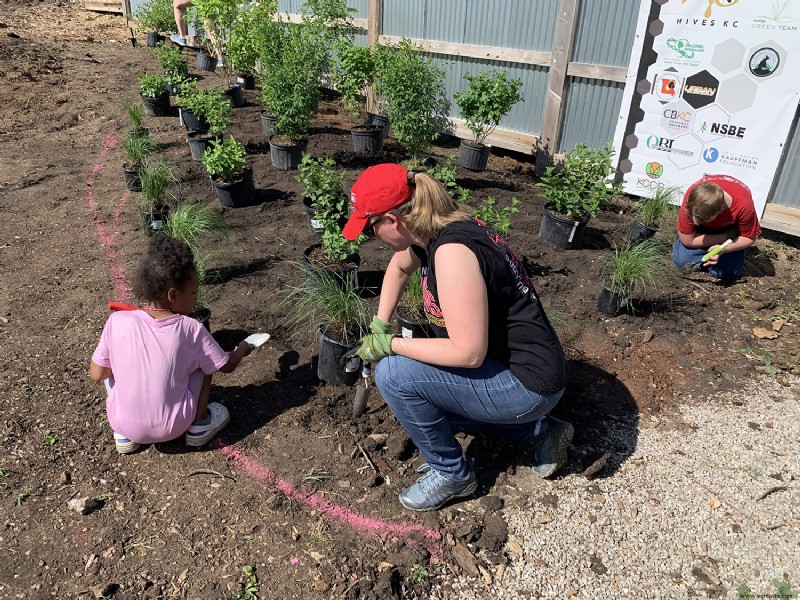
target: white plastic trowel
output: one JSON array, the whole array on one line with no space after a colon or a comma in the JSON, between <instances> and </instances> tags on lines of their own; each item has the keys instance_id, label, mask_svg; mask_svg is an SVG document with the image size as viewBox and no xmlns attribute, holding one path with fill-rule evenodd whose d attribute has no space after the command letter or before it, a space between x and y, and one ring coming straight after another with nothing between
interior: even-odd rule
<instances>
[{"instance_id":1,"label":"white plastic trowel","mask_svg":"<svg viewBox=\"0 0 800 600\"><path fill-rule=\"evenodd\" d=\"M245 338L244 342L248 343L255 349L260 347L270 339L270 334L266 333L254 333Z\"/></svg>"}]
</instances>

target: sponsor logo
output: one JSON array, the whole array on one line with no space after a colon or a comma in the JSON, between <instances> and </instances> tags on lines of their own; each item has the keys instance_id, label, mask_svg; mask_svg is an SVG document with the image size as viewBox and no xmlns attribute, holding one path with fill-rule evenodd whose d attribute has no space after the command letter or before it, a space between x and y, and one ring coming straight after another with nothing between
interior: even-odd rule
<instances>
[{"instance_id":1,"label":"sponsor logo","mask_svg":"<svg viewBox=\"0 0 800 600\"><path fill-rule=\"evenodd\" d=\"M669 38L667 41L667 46L674 52L677 57L689 60L693 59L699 54L703 53L705 50L703 44L695 44L685 39Z\"/></svg>"},{"instance_id":2,"label":"sponsor logo","mask_svg":"<svg viewBox=\"0 0 800 600\"><path fill-rule=\"evenodd\" d=\"M714 149L716 152L716 156L714 161L721 165L729 166L751 170L755 170L758 166L758 157L750 155L736 154L724 151L717 151Z\"/></svg>"},{"instance_id":3,"label":"sponsor logo","mask_svg":"<svg viewBox=\"0 0 800 600\"><path fill-rule=\"evenodd\" d=\"M679 96L682 82L680 77L671 73L662 73L656 76L652 92L661 100L667 102L673 101Z\"/></svg>"},{"instance_id":4,"label":"sponsor logo","mask_svg":"<svg viewBox=\"0 0 800 600\"><path fill-rule=\"evenodd\" d=\"M693 156L693 152L680 149L674 147L675 140L653 135L647 138L646 143L647 147L654 150L662 151L685 156Z\"/></svg>"},{"instance_id":5,"label":"sponsor logo","mask_svg":"<svg viewBox=\"0 0 800 600\"><path fill-rule=\"evenodd\" d=\"M724 8L728 8L733 6L737 4L741 0L707 0L707 7L703 15L705 19L710 19L713 13L714 7ZM681 4L685 4L688 0L681 0Z\"/></svg>"},{"instance_id":6,"label":"sponsor logo","mask_svg":"<svg viewBox=\"0 0 800 600\"><path fill-rule=\"evenodd\" d=\"M772 48L765 47L758 50L750 57L749 64L750 72L757 77L767 77L773 74L777 69L780 63L780 57L777 51Z\"/></svg>"},{"instance_id":7,"label":"sponsor logo","mask_svg":"<svg viewBox=\"0 0 800 600\"><path fill-rule=\"evenodd\" d=\"M716 98L719 85L718 79L712 75L707 70L703 70L686 78L683 93L683 99L691 106L696 109L712 104Z\"/></svg>"},{"instance_id":8,"label":"sponsor logo","mask_svg":"<svg viewBox=\"0 0 800 600\"><path fill-rule=\"evenodd\" d=\"M658 179L663 175L664 169L663 165L657 162L653 161L648 163L645 168L645 174L652 179Z\"/></svg>"},{"instance_id":9,"label":"sponsor logo","mask_svg":"<svg viewBox=\"0 0 800 600\"><path fill-rule=\"evenodd\" d=\"M783 4L776 2L771 6L772 15L761 15L753 20L753 29L783 30L796 31L798 26L789 25L795 21L794 17L784 16L783 14L787 7L789 1L785 1Z\"/></svg>"},{"instance_id":10,"label":"sponsor logo","mask_svg":"<svg viewBox=\"0 0 800 600\"><path fill-rule=\"evenodd\" d=\"M740 22L737 20L721 20L704 18L706 19L687 17L679 17L675 19L675 24L684 26L691 25L702 27L707 27L738 28Z\"/></svg>"},{"instance_id":11,"label":"sponsor logo","mask_svg":"<svg viewBox=\"0 0 800 600\"><path fill-rule=\"evenodd\" d=\"M720 154L718 150L714 147L710 147L705 149L703 153L703 158L705 162L709 163L713 163L717 161Z\"/></svg>"},{"instance_id":12,"label":"sponsor logo","mask_svg":"<svg viewBox=\"0 0 800 600\"><path fill-rule=\"evenodd\" d=\"M693 111L687 110L682 111L668 108L663 111L663 116L666 120L667 127L677 130L687 130L692 120L694 115Z\"/></svg>"},{"instance_id":13,"label":"sponsor logo","mask_svg":"<svg viewBox=\"0 0 800 600\"><path fill-rule=\"evenodd\" d=\"M668 182L663 182L650 179L646 178L637 178L637 189L641 190L650 191L655 191L664 189L670 187L674 187ZM680 190L680 191L682 195L682 190Z\"/></svg>"}]
</instances>

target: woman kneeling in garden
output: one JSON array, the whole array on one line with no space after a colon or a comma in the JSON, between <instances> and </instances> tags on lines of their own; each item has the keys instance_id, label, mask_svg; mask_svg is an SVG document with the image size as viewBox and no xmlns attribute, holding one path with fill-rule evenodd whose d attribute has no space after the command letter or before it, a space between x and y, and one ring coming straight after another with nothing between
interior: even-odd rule
<instances>
[{"instance_id":1,"label":"woman kneeling in garden","mask_svg":"<svg viewBox=\"0 0 800 600\"><path fill-rule=\"evenodd\" d=\"M384 276L378 312L370 326L373 333L365 337L357 353L364 361L376 363L375 377L379 391L426 460L419 471L430 471L400 493L401 504L412 510L436 510L451 499L471 495L477 488L476 476L464 458L453 431L484 431L532 441L535 456L533 470L540 477L549 477L565 463L573 426L548 415L564 392L566 366L563 351L521 262L501 237L483 223L458 210L445 188L428 174L411 172L396 164L382 164L367 169L352 187L353 210L342 235L351 240L362 234L378 237L395 251ZM421 267L426 314L437 337L409 339L391 336L389 323L410 275Z\"/></svg>"}]
</instances>

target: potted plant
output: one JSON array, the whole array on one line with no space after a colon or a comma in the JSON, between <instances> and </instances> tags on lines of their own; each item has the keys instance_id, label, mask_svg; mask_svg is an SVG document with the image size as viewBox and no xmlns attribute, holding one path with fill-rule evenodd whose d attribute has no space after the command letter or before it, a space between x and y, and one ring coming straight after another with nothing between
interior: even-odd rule
<instances>
[{"instance_id":1,"label":"potted plant","mask_svg":"<svg viewBox=\"0 0 800 600\"><path fill-rule=\"evenodd\" d=\"M342 96L345 108L351 115L359 119L360 123L350 129L355 152L360 153L374 153L382 150L383 142L383 127L367 123L367 88L372 85L375 68L374 58L371 48L367 46L357 46L349 43L342 44L337 48L336 59L334 66L333 77L336 87Z\"/></svg>"},{"instance_id":2,"label":"potted plant","mask_svg":"<svg viewBox=\"0 0 800 600\"><path fill-rule=\"evenodd\" d=\"M165 77L154 72L153 74L144 74L139 77L139 90L144 111L147 116L165 116L169 114L170 110L170 101L169 94L165 86L166 82Z\"/></svg>"},{"instance_id":3,"label":"potted plant","mask_svg":"<svg viewBox=\"0 0 800 600\"><path fill-rule=\"evenodd\" d=\"M395 138L406 145L415 164L421 164L422 156L439 136L439 132L446 128L445 114L447 103L444 92L444 70L439 67L408 39L404 38L396 45L387 47L384 57L377 63L378 67L374 79L374 87L387 104L387 113L392 125Z\"/></svg>"},{"instance_id":4,"label":"potted plant","mask_svg":"<svg viewBox=\"0 0 800 600\"><path fill-rule=\"evenodd\" d=\"M179 97L179 101L181 105L181 117L185 126L189 132L187 138L193 159L199 161L208 147L211 141L220 139L230 123L230 103L224 99L219 88L199 89L195 87Z\"/></svg>"},{"instance_id":5,"label":"potted plant","mask_svg":"<svg viewBox=\"0 0 800 600\"><path fill-rule=\"evenodd\" d=\"M431 327L424 313L423 298L423 288L421 270L417 270L410 275L403 293L398 303L397 312L397 326L403 338L434 337Z\"/></svg>"},{"instance_id":6,"label":"potted plant","mask_svg":"<svg viewBox=\"0 0 800 600\"><path fill-rule=\"evenodd\" d=\"M187 78L189 71L188 66L183 57L181 47L176 45L160 45L153 50L154 55L163 69L166 82L167 91L172 95L177 95L178 90L175 88L180 87L180 83Z\"/></svg>"},{"instance_id":7,"label":"potted plant","mask_svg":"<svg viewBox=\"0 0 800 600\"><path fill-rule=\"evenodd\" d=\"M306 278L303 284L288 287L284 303L292 307L291 322L295 327L300 326L313 329L319 338L319 355L317 367L317 374L320 380L332 384L353 385L360 374L357 369L346 372L345 365L349 356L357 346L359 341L367 331L370 309L368 303L359 295L356 284L350 279L341 280L323 269L319 269L313 273L312 278L308 276L309 265L305 265Z\"/></svg>"},{"instance_id":8,"label":"potted plant","mask_svg":"<svg viewBox=\"0 0 800 600\"><path fill-rule=\"evenodd\" d=\"M510 111L511 107L522 99L520 91L523 82L519 79L508 79L505 71L493 70L474 75L468 73L463 76L468 82L466 91L454 93L454 100L474 137L472 144L461 140L458 163L462 167L475 171L483 171L486 167L491 148L484 143L486 139L496 127L502 118Z\"/></svg>"},{"instance_id":9,"label":"potted plant","mask_svg":"<svg viewBox=\"0 0 800 600\"><path fill-rule=\"evenodd\" d=\"M305 212L309 219L312 231L321 235L325 229L325 225L328 221L335 222L341 227L343 218L346 218L348 211L348 198L344 188L345 172L335 170L335 161L330 157L317 159L305 153L298 168L299 174L294 178L303 185L302 204Z\"/></svg>"},{"instance_id":10,"label":"potted plant","mask_svg":"<svg viewBox=\"0 0 800 600\"><path fill-rule=\"evenodd\" d=\"M487 197L473 213L473 216L483 222L503 238L507 238L512 227L510 216L520 211L518 207L520 202L516 197L512 197L510 206L496 207L496 201L491 197Z\"/></svg>"},{"instance_id":11,"label":"potted plant","mask_svg":"<svg viewBox=\"0 0 800 600\"><path fill-rule=\"evenodd\" d=\"M236 15L239 10L238 3L231 0L193 0L192 4L199 18L202 22L205 34L203 42L205 51L198 54L196 62L196 69L212 72L218 67L226 67L223 57L225 49L224 44L229 37L229 32L234 22Z\"/></svg>"},{"instance_id":12,"label":"potted plant","mask_svg":"<svg viewBox=\"0 0 800 600\"><path fill-rule=\"evenodd\" d=\"M147 47L155 47L159 44L163 44L165 38L164 34L174 28L175 24L172 4L171 0L146 0L143 4L139 5L134 11L133 16L137 22L139 28L147 32Z\"/></svg>"},{"instance_id":13,"label":"potted plant","mask_svg":"<svg viewBox=\"0 0 800 600\"><path fill-rule=\"evenodd\" d=\"M222 142L213 140L210 146L204 153L201 160L208 173L220 204L229 207L237 207L249 204L255 198L255 190L252 166L247 163L245 147L231 136Z\"/></svg>"},{"instance_id":14,"label":"potted plant","mask_svg":"<svg viewBox=\"0 0 800 600\"><path fill-rule=\"evenodd\" d=\"M311 31L303 25L296 25L280 30L283 37L283 59L277 62L271 72L262 71L262 98L277 117L276 126L280 133L269 136L270 152L273 166L281 170L293 170L297 168L308 143L306 135L311 118L319 99L319 80L320 74L316 41L311 35Z\"/></svg>"},{"instance_id":15,"label":"potted plant","mask_svg":"<svg viewBox=\"0 0 800 600\"><path fill-rule=\"evenodd\" d=\"M139 205L143 228L147 236L151 236L163 229L169 210L169 206L167 202L167 197L170 185L176 182L171 166L163 160L146 160L140 169L141 191L139 198Z\"/></svg>"},{"instance_id":16,"label":"potted plant","mask_svg":"<svg viewBox=\"0 0 800 600\"><path fill-rule=\"evenodd\" d=\"M237 12L228 35L226 54L230 69L234 72L237 83L247 90L254 89L256 68L259 57L259 50L261 38L257 32L263 22L272 22L272 16L277 10L277 2L273 0L253 0L240 8Z\"/></svg>"},{"instance_id":17,"label":"potted plant","mask_svg":"<svg viewBox=\"0 0 800 600\"><path fill-rule=\"evenodd\" d=\"M563 165L559 168L552 166L547 168L537 185L542 190L546 201L539 234L544 241L558 248L575 248L579 245L588 222L618 189L613 183L612 177L614 170L612 163L613 149L610 143L603 148L593 149L578 143L573 150L565 155Z\"/></svg>"},{"instance_id":18,"label":"potted plant","mask_svg":"<svg viewBox=\"0 0 800 600\"><path fill-rule=\"evenodd\" d=\"M183 205L171 212L167 218L164 229L165 234L183 241L189 246L192 252L199 282L198 299L197 305L191 316L201 322L209 330L211 311L202 304L203 290L207 280L207 267L209 256L203 249L203 245L209 241L218 241L224 238L227 233L228 226L223 216L206 204L196 202Z\"/></svg>"},{"instance_id":19,"label":"potted plant","mask_svg":"<svg viewBox=\"0 0 800 600\"><path fill-rule=\"evenodd\" d=\"M671 186L658 187L653 197L643 198L637 212L637 217L632 223L626 240L633 244L649 239L669 220L674 221L678 206L673 204L674 197L679 192L679 188Z\"/></svg>"},{"instance_id":20,"label":"potted plant","mask_svg":"<svg viewBox=\"0 0 800 600\"><path fill-rule=\"evenodd\" d=\"M125 140L123 144L123 149L125 160L122 166L123 174L127 191L140 192L142 188L141 183L140 171L147 156L154 151L154 145L152 140L148 134L132 136L130 134Z\"/></svg>"},{"instance_id":21,"label":"potted plant","mask_svg":"<svg viewBox=\"0 0 800 600\"><path fill-rule=\"evenodd\" d=\"M127 131L128 137L141 137L149 135L149 130L143 126L144 110L142 104L130 99L126 99L123 104L123 109L127 126Z\"/></svg>"},{"instance_id":22,"label":"potted plant","mask_svg":"<svg viewBox=\"0 0 800 600\"><path fill-rule=\"evenodd\" d=\"M602 313L611 316L616 316L621 310L633 307L631 301L635 292L657 287L661 275L665 272L669 261L663 247L649 240L636 244L617 247L604 258L600 292L598 298L597 306Z\"/></svg>"}]
</instances>

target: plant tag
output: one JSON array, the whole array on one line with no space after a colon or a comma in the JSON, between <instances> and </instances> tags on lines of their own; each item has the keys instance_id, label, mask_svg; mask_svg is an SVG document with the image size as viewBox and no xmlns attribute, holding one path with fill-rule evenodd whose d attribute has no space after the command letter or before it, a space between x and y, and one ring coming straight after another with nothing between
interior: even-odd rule
<instances>
[{"instance_id":1,"label":"plant tag","mask_svg":"<svg viewBox=\"0 0 800 600\"><path fill-rule=\"evenodd\" d=\"M580 223L576 221L576 223L575 221L572 230L571 228L570 234L568 239L568 243L572 243L574 236L575 233Z\"/></svg>"},{"instance_id":2,"label":"plant tag","mask_svg":"<svg viewBox=\"0 0 800 600\"><path fill-rule=\"evenodd\" d=\"M151 226L153 230L154 231L158 231L162 229L164 225L163 221L161 220L153 220Z\"/></svg>"},{"instance_id":3,"label":"plant tag","mask_svg":"<svg viewBox=\"0 0 800 600\"><path fill-rule=\"evenodd\" d=\"M320 220L315 219L311 219L311 226L314 231L323 231L324 229L324 223Z\"/></svg>"},{"instance_id":4,"label":"plant tag","mask_svg":"<svg viewBox=\"0 0 800 600\"><path fill-rule=\"evenodd\" d=\"M264 333L255 333L245 338L244 342L245 342L257 348L264 344L264 343L270 339L270 334Z\"/></svg>"},{"instance_id":5,"label":"plant tag","mask_svg":"<svg viewBox=\"0 0 800 600\"><path fill-rule=\"evenodd\" d=\"M413 330L404 327L401 329L402 337L405 338L413 338Z\"/></svg>"}]
</instances>

